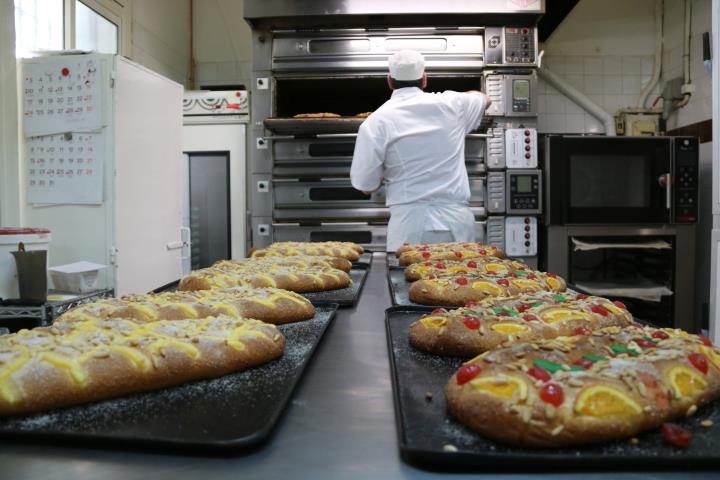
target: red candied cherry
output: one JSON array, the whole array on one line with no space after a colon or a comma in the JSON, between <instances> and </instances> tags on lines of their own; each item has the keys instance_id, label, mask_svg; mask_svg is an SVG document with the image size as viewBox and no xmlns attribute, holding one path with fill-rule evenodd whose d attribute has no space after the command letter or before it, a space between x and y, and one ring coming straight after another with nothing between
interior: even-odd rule
<instances>
[{"instance_id":1,"label":"red candied cherry","mask_svg":"<svg viewBox=\"0 0 720 480\"><path fill-rule=\"evenodd\" d=\"M432 266L432 262L427 261L429 262L424 262L423 265L426 266Z\"/></svg>"},{"instance_id":2,"label":"red candied cherry","mask_svg":"<svg viewBox=\"0 0 720 480\"><path fill-rule=\"evenodd\" d=\"M523 315L522 318L525 321L534 321L539 320L537 316L530 314L525 314L527 315Z\"/></svg>"},{"instance_id":3,"label":"red candied cherry","mask_svg":"<svg viewBox=\"0 0 720 480\"><path fill-rule=\"evenodd\" d=\"M462 258L463 256L463 254L461 252L457 251L453 253L455 254L454 255L458 258Z\"/></svg>"},{"instance_id":4,"label":"red candied cherry","mask_svg":"<svg viewBox=\"0 0 720 480\"><path fill-rule=\"evenodd\" d=\"M479 329L480 325L480 321L478 318L468 315L464 315L463 318L463 322L468 329L475 330Z\"/></svg>"},{"instance_id":5,"label":"red candied cherry","mask_svg":"<svg viewBox=\"0 0 720 480\"><path fill-rule=\"evenodd\" d=\"M518 275L514 272L510 272L509 271L508 276L512 278L516 278L517 276Z\"/></svg>"},{"instance_id":6,"label":"red candied cherry","mask_svg":"<svg viewBox=\"0 0 720 480\"><path fill-rule=\"evenodd\" d=\"M427 258L426 259L431 257L431 253L429 252L422 252L422 254L421 254L423 258Z\"/></svg>"},{"instance_id":7,"label":"red candied cherry","mask_svg":"<svg viewBox=\"0 0 720 480\"><path fill-rule=\"evenodd\" d=\"M585 369L590 369L593 365L594 364L593 360L591 360L587 358L581 358L572 363Z\"/></svg>"},{"instance_id":8,"label":"red candied cherry","mask_svg":"<svg viewBox=\"0 0 720 480\"><path fill-rule=\"evenodd\" d=\"M439 309L434 309L431 313L435 315L446 314L448 313L447 309L441 308L437 308Z\"/></svg>"},{"instance_id":9,"label":"red candied cherry","mask_svg":"<svg viewBox=\"0 0 720 480\"><path fill-rule=\"evenodd\" d=\"M572 336L590 335L592 332L589 328L585 327L576 327L572 332Z\"/></svg>"},{"instance_id":10,"label":"red candied cherry","mask_svg":"<svg viewBox=\"0 0 720 480\"><path fill-rule=\"evenodd\" d=\"M667 422L663 424L662 431L664 439L668 444L679 447L686 447L692 439L693 433L683 428L676 424Z\"/></svg>"},{"instance_id":11,"label":"red candied cherry","mask_svg":"<svg viewBox=\"0 0 720 480\"><path fill-rule=\"evenodd\" d=\"M508 317L509 315L509 313L504 311L496 314L499 317Z\"/></svg>"},{"instance_id":12,"label":"red candied cherry","mask_svg":"<svg viewBox=\"0 0 720 480\"><path fill-rule=\"evenodd\" d=\"M656 343L650 340L642 339L638 339L640 340L636 340L637 345L641 347L642 348L654 348L656 347Z\"/></svg>"},{"instance_id":13,"label":"red candied cherry","mask_svg":"<svg viewBox=\"0 0 720 480\"><path fill-rule=\"evenodd\" d=\"M698 335L699 338L705 346L712 347L713 345L712 341L707 337L703 335Z\"/></svg>"},{"instance_id":14,"label":"red candied cherry","mask_svg":"<svg viewBox=\"0 0 720 480\"><path fill-rule=\"evenodd\" d=\"M438 269L446 269L446 265L442 263L438 263L434 266Z\"/></svg>"},{"instance_id":15,"label":"red candied cherry","mask_svg":"<svg viewBox=\"0 0 720 480\"><path fill-rule=\"evenodd\" d=\"M560 407L564 400L564 393L562 388L559 384L553 383L546 383L540 390L539 395L541 399L545 402L550 404L556 407Z\"/></svg>"},{"instance_id":16,"label":"red candied cherry","mask_svg":"<svg viewBox=\"0 0 720 480\"><path fill-rule=\"evenodd\" d=\"M558 278L558 275L553 273L546 273L547 276L553 278Z\"/></svg>"},{"instance_id":17,"label":"red candied cherry","mask_svg":"<svg viewBox=\"0 0 720 480\"><path fill-rule=\"evenodd\" d=\"M468 285L468 281L467 278L461 277L455 280L456 283L460 285Z\"/></svg>"},{"instance_id":18,"label":"red candied cherry","mask_svg":"<svg viewBox=\"0 0 720 480\"><path fill-rule=\"evenodd\" d=\"M657 330L651 334L651 337L654 338L662 340L670 338L670 337L666 332L659 330Z\"/></svg>"},{"instance_id":19,"label":"red candied cherry","mask_svg":"<svg viewBox=\"0 0 720 480\"><path fill-rule=\"evenodd\" d=\"M637 322L633 322L630 326L640 329L644 329L644 326L641 324Z\"/></svg>"},{"instance_id":20,"label":"red candied cherry","mask_svg":"<svg viewBox=\"0 0 720 480\"><path fill-rule=\"evenodd\" d=\"M525 277L528 279L535 279L538 277L534 274L529 274Z\"/></svg>"},{"instance_id":21,"label":"red candied cherry","mask_svg":"<svg viewBox=\"0 0 720 480\"><path fill-rule=\"evenodd\" d=\"M478 266L477 262L475 261L470 261L466 263L469 268L477 268Z\"/></svg>"},{"instance_id":22,"label":"red candied cherry","mask_svg":"<svg viewBox=\"0 0 720 480\"><path fill-rule=\"evenodd\" d=\"M576 297L577 300L585 300L585 299L589 298L589 295L582 293L578 293Z\"/></svg>"},{"instance_id":23,"label":"red candied cherry","mask_svg":"<svg viewBox=\"0 0 720 480\"><path fill-rule=\"evenodd\" d=\"M627 309L626 305L623 302L616 300L612 302L614 305L622 309L627 310Z\"/></svg>"},{"instance_id":24,"label":"red candied cherry","mask_svg":"<svg viewBox=\"0 0 720 480\"><path fill-rule=\"evenodd\" d=\"M480 249L478 252L479 254L483 256L487 255L487 251L484 249Z\"/></svg>"},{"instance_id":25,"label":"red candied cherry","mask_svg":"<svg viewBox=\"0 0 720 480\"><path fill-rule=\"evenodd\" d=\"M709 368L707 359L704 354L697 353L693 353L688 356L688 359L693 366L698 370L704 374L707 374Z\"/></svg>"},{"instance_id":26,"label":"red candied cherry","mask_svg":"<svg viewBox=\"0 0 720 480\"><path fill-rule=\"evenodd\" d=\"M534 367L529 368L527 373L534 378L541 381L546 382L552 378L550 373L546 369L536 366L532 366Z\"/></svg>"},{"instance_id":27,"label":"red candied cherry","mask_svg":"<svg viewBox=\"0 0 720 480\"><path fill-rule=\"evenodd\" d=\"M468 382L480 374L481 370L479 366L475 364L466 364L461 367L456 374L456 378L458 385L462 385Z\"/></svg>"},{"instance_id":28,"label":"red candied cherry","mask_svg":"<svg viewBox=\"0 0 720 480\"><path fill-rule=\"evenodd\" d=\"M532 305L530 304L525 303L521 303L516 306L516 310L520 313L524 312L532 308Z\"/></svg>"},{"instance_id":29,"label":"red candied cherry","mask_svg":"<svg viewBox=\"0 0 720 480\"><path fill-rule=\"evenodd\" d=\"M509 286L509 281L505 279L498 279L496 283L500 285L507 286L505 287Z\"/></svg>"},{"instance_id":30,"label":"red candied cherry","mask_svg":"<svg viewBox=\"0 0 720 480\"><path fill-rule=\"evenodd\" d=\"M608 309L601 305L592 305L591 307L591 311L595 313L599 314L603 316L607 316L611 313Z\"/></svg>"},{"instance_id":31,"label":"red candied cherry","mask_svg":"<svg viewBox=\"0 0 720 480\"><path fill-rule=\"evenodd\" d=\"M478 306L478 302L474 301L470 301L465 304L464 307L470 309L474 308Z\"/></svg>"}]
</instances>

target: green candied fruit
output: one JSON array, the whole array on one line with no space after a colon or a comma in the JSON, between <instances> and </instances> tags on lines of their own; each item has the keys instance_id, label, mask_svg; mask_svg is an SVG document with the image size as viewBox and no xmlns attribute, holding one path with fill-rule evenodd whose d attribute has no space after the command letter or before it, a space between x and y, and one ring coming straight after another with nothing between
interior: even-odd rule
<instances>
[{"instance_id":1,"label":"green candied fruit","mask_svg":"<svg viewBox=\"0 0 720 480\"><path fill-rule=\"evenodd\" d=\"M553 300L560 302L562 302L566 301L565 295L557 294L552 296Z\"/></svg>"},{"instance_id":2,"label":"green candied fruit","mask_svg":"<svg viewBox=\"0 0 720 480\"><path fill-rule=\"evenodd\" d=\"M529 271L517 270L512 272L518 276L526 276L530 274L531 272Z\"/></svg>"},{"instance_id":3,"label":"green candied fruit","mask_svg":"<svg viewBox=\"0 0 720 480\"><path fill-rule=\"evenodd\" d=\"M615 353L617 354L626 353L630 354L632 356L637 356L638 354L637 352L628 348L627 346L618 344L612 344L611 346L611 350Z\"/></svg>"},{"instance_id":4,"label":"green candied fruit","mask_svg":"<svg viewBox=\"0 0 720 480\"><path fill-rule=\"evenodd\" d=\"M562 366L559 364L554 362L543 360L536 360L533 362L533 366L541 367L547 370L552 373L556 373L557 371L562 370Z\"/></svg>"},{"instance_id":5,"label":"green candied fruit","mask_svg":"<svg viewBox=\"0 0 720 480\"><path fill-rule=\"evenodd\" d=\"M579 365L571 365L570 368L571 371L584 371L585 369L585 368Z\"/></svg>"},{"instance_id":6,"label":"green candied fruit","mask_svg":"<svg viewBox=\"0 0 720 480\"><path fill-rule=\"evenodd\" d=\"M532 304L531 303L531 308L534 308L545 305L545 303L541 302L537 302Z\"/></svg>"},{"instance_id":7,"label":"green candied fruit","mask_svg":"<svg viewBox=\"0 0 720 480\"><path fill-rule=\"evenodd\" d=\"M507 316L514 317L515 317L519 314L516 311L509 309L497 307L493 308L492 309L493 313L497 315L500 314L506 314Z\"/></svg>"},{"instance_id":8,"label":"green candied fruit","mask_svg":"<svg viewBox=\"0 0 720 480\"><path fill-rule=\"evenodd\" d=\"M586 359L590 360L594 362L608 360L608 358L607 357L589 354L587 354L582 357L585 359Z\"/></svg>"}]
</instances>

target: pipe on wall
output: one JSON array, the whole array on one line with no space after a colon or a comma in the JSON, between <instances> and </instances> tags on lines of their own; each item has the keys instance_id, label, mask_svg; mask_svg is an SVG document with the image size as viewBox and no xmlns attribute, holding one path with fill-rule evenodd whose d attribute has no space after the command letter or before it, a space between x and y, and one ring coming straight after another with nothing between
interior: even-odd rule
<instances>
[{"instance_id":1,"label":"pipe on wall","mask_svg":"<svg viewBox=\"0 0 720 480\"><path fill-rule=\"evenodd\" d=\"M663 0L656 0L655 9L655 23L656 39L654 65L653 74L649 82L642 90L638 101L637 108L644 109L648 97L660 80L662 62L663 40L663 30L664 4Z\"/></svg>"},{"instance_id":2,"label":"pipe on wall","mask_svg":"<svg viewBox=\"0 0 720 480\"><path fill-rule=\"evenodd\" d=\"M606 135L611 136L616 136L614 118L601 107L566 81L549 70L545 66L537 69L538 75L544 80L602 122Z\"/></svg>"},{"instance_id":3,"label":"pipe on wall","mask_svg":"<svg viewBox=\"0 0 720 480\"><path fill-rule=\"evenodd\" d=\"M684 6L683 57L683 72L682 99L674 103L675 108L681 108L688 104L691 96L692 89L690 77L690 47L691 29L692 7L692 0L685 0Z\"/></svg>"}]
</instances>

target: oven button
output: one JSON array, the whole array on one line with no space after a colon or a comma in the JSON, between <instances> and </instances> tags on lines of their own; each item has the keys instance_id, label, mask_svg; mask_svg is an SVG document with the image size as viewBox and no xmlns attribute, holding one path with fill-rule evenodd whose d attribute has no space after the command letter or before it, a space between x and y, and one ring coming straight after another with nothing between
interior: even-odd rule
<instances>
[{"instance_id":1,"label":"oven button","mask_svg":"<svg viewBox=\"0 0 720 480\"><path fill-rule=\"evenodd\" d=\"M530 136L531 133L529 129L528 131L527 128L524 132L525 137L526 136Z\"/></svg>"},{"instance_id":2,"label":"oven button","mask_svg":"<svg viewBox=\"0 0 720 480\"><path fill-rule=\"evenodd\" d=\"M527 217L524 219L524 223L529 224L531 220L529 219L531 218ZM531 228L528 226L530 225L526 226L526 230L527 229Z\"/></svg>"},{"instance_id":3,"label":"oven button","mask_svg":"<svg viewBox=\"0 0 720 480\"><path fill-rule=\"evenodd\" d=\"M531 146L530 145L526 145L525 148L526 151L530 151L531 150Z\"/></svg>"},{"instance_id":4,"label":"oven button","mask_svg":"<svg viewBox=\"0 0 720 480\"><path fill-rule=\"evenodd\" d=\"M530 235L531 234L527 233L525 234L525 238L529 240L530 239Z\"/></svg>"},{"instance_id":5,"label":"oven button","mask_svg":"<svg viewBox=\"0 0 720 480\"><path fill-rule=\"evenodd\" d=\"M526 247L530 247L531 243L529 241L525 241L524 244Z\"/></svg>"},{"instance_id":6,"label":"oven button","mask_svg":"<svg viewBox=\"0 0 720 480\"><path fill-rule=\"evenodd\" d=\"M526 159L530 159L531 158L531 154L530 153L526 153L525 156Z\"/></svg>"},{"instance_id":7,"label":"oven button","mask_svg":"<svg viewBox=\"0 0 720 480\"><path fill-rule=\"evenodd\" d=\"M525 143L528 144L532 143L531 142L531 139L526 137L525 139Z\"/></svg>"}]
</instances>

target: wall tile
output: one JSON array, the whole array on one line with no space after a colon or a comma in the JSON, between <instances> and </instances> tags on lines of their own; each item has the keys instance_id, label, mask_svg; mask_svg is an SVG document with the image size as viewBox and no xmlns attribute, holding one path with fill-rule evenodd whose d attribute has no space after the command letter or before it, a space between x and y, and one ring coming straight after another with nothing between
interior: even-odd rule
<instances>
[{"instance_id":1,"label":"wall tile","mask_svg":"<svg viewBox=\"0 0 720 480\"><path fill-rule=\"evenodd\" d=\"M642 60L641 62L642 57L636 56L622 56L622 76L631 75L640 75L642 71Z\"/></svg>"},{"instance_id":2,"label":"wall tile","mask_svg":"<svg viewBox=\"0 0 720 480\"><path fill-rule=\"evenodd\" d=\"M641 74L648 77L652 75L654 68L654 56L647 57L642 57L641 62Z\"/></svg>"},{"instance_id":3,"label":"wall tile","mask_svg":"<svg viewBox=\"0 0 720 480\"><path fill-rule=\"evenodd\" d=\"M584 76L579 74L566 74L564 77L565 80L578 90L583 91L584 89Z\"/></svg>"},{"instance_id":4,"label":"wall tile","mask_svg":"<svg viewBox=\"0 0 720 480\"><path fill-rule=\"evenodd\" d=\"M603 71L602 66L602 57L584 57L584 71L585 75L601 75Z\"/></svg>"},{"instance_id":5,"label":"wall tile","mask_svg":"<svg viewBox=\"0 0 720 480\"><path fill-rule=\"evenodd\" d=\"M622 93L622 77L619 75L608 75L603 77L603 94L618 94Z\"/></svg>"},{"instance_id":6,"label":"wall tile","mask_svg":"<svg viewBox=\"0 0 720 480\"><path fill-rule=\"evenodd\" d=\"M537 108L538 114L542 114L547 113L547 95L543 94L538 94L537 99Z\"/></svg>"},{"instance_id":7,"label":"wall tile","mask_svg":"<svg viewBox=\"0 0 720 480\"><path fill-rule=\"evenodd\" d=\"M555 73L561 75L565 73L565 57L552 55L544 56L544 61L546 66Z\"/></svg>"},{"instance_id":8,"label":"wall tile","mask_svg":"<svg viewBox=\"0 0 720 480\"><path fill-rule=\"evenodd\" d=\"M603 75L622 75L622 61L621 57L613 56L607 56L603 58Z\"/></svg>"},{"instance_id":9,"label":"wall tile","mask_svg":"<svg viewBox=\"0 0 720 480\"><path fill-rule=\"evenodd\" d=\"M636 75L624 75L622 78L622 94L637 94L641 91L640 84L640 76Z\"/></svg>"},{"instance_id":10,"label":"wall tile","mask_svg":"<svg viewBox=\"0 0 720 480\"><path fill-rule=\"evenodd\" d=\"M584 113L584 109L571 100L568 99L566 105L566 112L569 116L571 115L582 114Z\"/></svg>"},{"instance_id":11,"label":"wall tile","mask_svg":"<svg viewBox=\"0 0 720 480\"><path fill-rule=\"evenodd\" d=\"M570 114L566 115L566 122L565 129L566 133L585 133L585 115L582 113L577 113L575 114Z\"/></svg>"},{"instance_id":12,"label":"wall tile","mask_svg":"<svg viewBox=\"0 0 720 480\"><path fill-rule=\"evenodd\" d=\"M565 62L565 70L566 74L570 75L577 74L584 74L584 57L580 56L567 56Z\"/></svg>"},{"instance_id":13,"label":"wall tile","mask_svg":"<svg viewBox=\"0 0 720 480\"><path fill-rule=\"evenodd\" d=\"M599 75L586 75L584 78L584 87L583 92L589 94L602 94L604 90L603 89L603 77Z\"/></svg>"},{"instance_id":14,"label":"wall tile","mask_svg":"<svg viewBox=\"0 0 720 480\"><path fill-rule=\"evenodd\" d=\"M545 125L544 127L546 131L542 133L564 133L566 129L566 116L563 114L549 114L546 117Z\"/></svg>"},{"instance_id":15,"label":"wall tile","mask_svg":"<svg viewBox=\"0 0 720 480\"><path fill-rule=\"evenodd\" d=\"M584 118L585 128L586 133L604 133L604 129L602 123L598 119L593 116L589 114L585 114Z\"/></svg>"},{"instance_id":16,"label":"wall tile","mask_svg":"<svg viewBox=\"0 0 720 480\"><path fill-rule=\"evenodd\" d=\"M607 111L613 114L622 106L623 100L621 95L603 95L603 108Z\"/></svg>"},{"instance_id":17,"label":"wall tile","mask_svg":"<svg viewBox=\"0 0 720 480\"><path fill-rule=\"evenodd\" d=\"M552 114L566 114L566 104L568 101L564 95L546 95L546 109L547 113Z\"/></svg>"}]
</instances>

